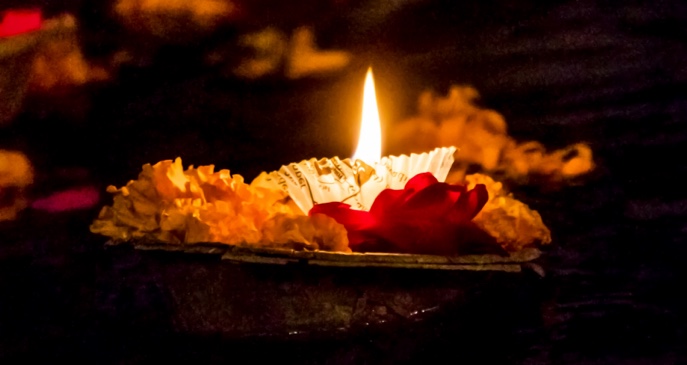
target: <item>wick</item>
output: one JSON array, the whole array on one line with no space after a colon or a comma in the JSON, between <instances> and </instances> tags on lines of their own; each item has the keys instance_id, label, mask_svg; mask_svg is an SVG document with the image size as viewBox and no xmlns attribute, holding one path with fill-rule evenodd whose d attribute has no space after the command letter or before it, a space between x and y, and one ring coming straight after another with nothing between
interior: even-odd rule
<instances>
[{"instance_id":1,"label":"wick","mask_svg":"<svg viewBox=\"0 0 687 365\"><path fill-rule=\"evenodd\" d=\"M361 160L356 159L353 166L355 175L356 182L361 188L364 183L370 180L371 177L376 174L376 170L372 167Z\"/></svg>"}]
</instances>

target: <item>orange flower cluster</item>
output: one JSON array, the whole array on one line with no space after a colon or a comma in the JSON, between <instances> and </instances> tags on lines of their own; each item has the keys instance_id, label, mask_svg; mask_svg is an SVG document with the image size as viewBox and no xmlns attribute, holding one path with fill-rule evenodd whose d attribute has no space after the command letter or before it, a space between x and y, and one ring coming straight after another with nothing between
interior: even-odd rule
<instances>
[{"instance_id":1,"label":"orange flower cluster","mask_svg":"<svg viewBox=\"0 0 687 365\"><path fill-rule=\"evenodd\" d=\"M480 184L485 185L490 198L473 220L476 225L491 235L501 246L510 251L516 251L535 243L547 244L551 243L551 234L549 230L544 224L538 212L529 208L526 204L512 197L503 187L502 182L497 182L487 175L473 174L465 177L469 190Z\"/></svg>"},{"instance_id":2,"label":"orange flower cluster","mask_svg":"<svg viewBox=\"0 0 687 365\"><path fill-rule=\"evenodd\" d=\"M114 195L114 204L103 208L91 227L91 231L111 237L116 240L147 239L174 244L208 242L219 242L234 245L278 246L289 247L295 244L315 249L349 252L347 234L344 227L329 217L306 217L279 187L264 172L250 184L246 184L240 175L231 175L229 170L214 171L214 165L183 169L181 158L162 161L152 166L146 163L138 179L119 189L111 185L107 190Z\"/></svg>"},{"instance_id":3,"label":"orange flower cluster","mask_svg":"<svg viewBox=\"0 0 687 365\"><path fill-rule=\"evenodd\" d=\"M457 146L458 150L454 156L456 162L452 174L447 178L447 182L458 182L463 179L469 165L479 165L483 171L490 173L501 173L511 179L529 182L532 177L548 182L558 182L588 173L594 168L591 148L582 142L560 150L550 152L539 142L518 143L508 135L506 122L502 115L493 110L481 108L476 104L480 94L474 88L465 86L453 86L445 98L428 91L420 95L418 105L418 115L402 121L392 129L388 139L389 152L393 154L419 152L442 146Z\"/></svg>"}]
</instances>

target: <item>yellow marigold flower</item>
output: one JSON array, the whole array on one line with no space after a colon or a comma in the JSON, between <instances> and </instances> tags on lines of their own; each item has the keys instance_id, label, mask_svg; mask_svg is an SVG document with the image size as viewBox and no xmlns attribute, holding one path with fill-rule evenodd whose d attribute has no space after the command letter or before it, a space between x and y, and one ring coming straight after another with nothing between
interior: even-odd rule
<instances>
[{"instance_id":1,"label":"yellow marigold flower","mask_svg":"<svg viewBox=\"0 0 687 365\"><path fill-rule=\"evenodd\" d=\"M545 226L538 212L531 209L525 204L513 198L511 194L507 193L501 182L497 182L487 175L479 174L472 174L465 177L469 189L473 189L476 184L484 184L489 194L489 200L473 220L477 225L494 237L502 246L508 250L514 251L535 243L547 244L551 242L550 230Z\"/></svg>"},{"instance_id":2,"label":"yellow marigold flower","mask_svg":"<svg viewBox=\"0 0 687 365\"><path fill-rule=\"evenodd\" d=\"M184 169L180 157L174 161L168 160L152 165L144 165L138 179L130 181L126 186L119 189L111 185L106 191L115 195L112 207L103 207L98 217L91 226L91 231L120 240L143 238L174 244L208 242L217 242L235 245L246 244L264 246L280 246L297 242L312 248L342 251L349 251L345 228L332 220L305 216L279 187L264 172L250 184L246 184L242 176L230 174L229 170L214 171L213 165Z\"/></svg>"}]
</instances>

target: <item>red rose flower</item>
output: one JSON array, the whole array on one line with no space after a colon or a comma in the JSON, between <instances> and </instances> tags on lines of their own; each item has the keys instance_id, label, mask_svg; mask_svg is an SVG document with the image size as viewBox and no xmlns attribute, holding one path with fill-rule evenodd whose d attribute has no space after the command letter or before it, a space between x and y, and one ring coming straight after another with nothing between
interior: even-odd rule
<instances>
[{"instance_id":1,"label":"red rose flower","mask_svg":"<svg viewBox=\"0 0 687 365\"><path fill-rule=\"evenodd\" d=\"M474 189L468 191L465 186L441 183L430 173L421 173L410 179L403 190L386 189L377 196L369 212L350 209L348 204L336 202L315 205L308 214L326 214L347 228L350 248L358 252L388 252L445 255L475 253L504 253L493 238L474 224L471 220L482 208L488 200L488 195L485 185L477 184Z\"/></svg>"}]
</instances>

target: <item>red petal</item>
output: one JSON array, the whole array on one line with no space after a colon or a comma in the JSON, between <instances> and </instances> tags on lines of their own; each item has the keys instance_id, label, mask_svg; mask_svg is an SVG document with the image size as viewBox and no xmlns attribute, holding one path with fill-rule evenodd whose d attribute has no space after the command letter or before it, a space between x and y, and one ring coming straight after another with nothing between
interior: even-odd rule
<instances>
[{"instance_id":1,"label":"red petal","mask_svg":"<svg viewBox=\"0 0 687 365\"><path fill-rule=\"evenodd\" d=\"M444 216L458 200L466 188L459 185L452 185L444 183L437 183L423 189L407 199L405 203L396 214L411 214L415 212L426 219L431 219L440 218ZM421 213L416 211L422 210Z\"/></svg>"},{"instance_id":2,"label":"red petal","mask_svg":"<svg viewBox=\"0 0 687 365\"><path fill-rule=\"evenodd\" d=\"M403 190L386 189L378 195L370 209L370 213L374 216L380 219L387 216L397 216L411 214L415 214L409 211L419 209L432 208L433 216L438 216L446 212L457 199L464 188L459 186L455 186L444 183L439 183L435 177L430 173L422 173L416 175L408 181Z\"/></svg>"},{"instance_id":3,"label":"red petal","mask_svg":"<svg viewBox=\"0 0 687 365\"><path fill-rule=\"evenodd\" d=\"M403 190L386 189L376 198L369 212L353 210L347 204L335 202L315 205L308 214L326 214L345 226L348 232L349 244L354 251L363 252L398 252L428 254L457 254L469 250L488 248L495 244L494 239L469 221L481 210L489 198L485 185L480 184L468 192L464 186L440 183L429 173L422 173L412 178Z\"/></svg>"},{"instance_id":4,"label":"red petal","mask_svg":"<svg viewBox=\"0 0 687 365\"><path fill-rule=\"evenodd\" d=\"M375 220L369 212L350 209L350 205L337 202L330 202L332 203L317 204L309 211L309 215L320 214L324 214L334 219L339 223L345 226L348 233L349 243L352 249L355 246L366 241L367 237L360 232L370 228L375 224Z\"/></svg>"},{"instance_id":5,"label":"red petal","mask_svg":"<svg viewBox=\"0 0 687 365\"><path fill-rule=\"evenodd\" d=\"M330 202L332 203L317 204L310 210L309 215L318 214L325 214L333 218L342 225L356 229L362 229L374 223L374 220L368 212L350 209L350 205L337 202Z\"/></svg>"},{"instance_id":6,"label":"red petal","mask_svg":"<svg viewBox=\"0 0 687 365\"><path fill-rule=\"evenodd\" d=\"M430 186L437 184L438 181L431 173L427 172L418 174L411 178L406 184L403 190L385 189L376 197L369 211L376 217L382 217L387 212L396 210L405 202L413 197L417 193Z\"/></svg>"},{"instance_id":7,"label":"red petal","mask_svg":"<svg viewBox=\"0 0 687 365\"><path fill-rule=\"evenodd\" d=\"M385 189L376 197L370 209L370 214L376 218L381 219L385 216L387 212L395 210L400 206L405 199L406 191L404 190Z\"/></svg>"},{"instance_id":8,"label":"red petal","mask_svg":"<svg viewBox=\"0 0 687 365\"><path fill-rule=\"evenodd\" d=\"M424 172L426 173L421 173L416 175L407 182L404 188L405 191L409 191L414 193L434 184L438 184L438 180L429 172Z\"/></svg>"},{"instance_id":9,"label":"red petal","mask_svg":"<svg viewBox=\"0 0 687 365\"><path fill-rule=\"evenodd\" d=\"M452 208L447 218L451 222L455 224L457 223L470 221L481 210L488 200L488 193L484 184L477 184L473 189L461 195Z\"/></svg>"}]
</instances>

